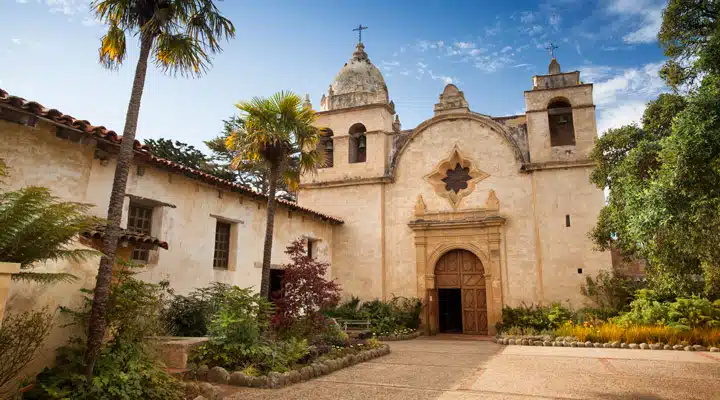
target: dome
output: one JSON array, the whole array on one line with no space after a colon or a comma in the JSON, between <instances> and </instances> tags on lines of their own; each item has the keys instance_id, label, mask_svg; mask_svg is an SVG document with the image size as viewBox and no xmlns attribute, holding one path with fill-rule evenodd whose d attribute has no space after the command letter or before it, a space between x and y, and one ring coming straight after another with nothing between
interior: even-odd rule
<instances>
[{"instance_id":1,"label":"dome","mask_svg":"<svg viewBox=\"0 0 720 400\"><path fill-rule=\"evenodd\" d=\"M388 92L386 84L381 72L369 59L362 43L358 43L352 57L337 74L329 88L327 97L321 106L323 110L332 110L372 104L389 104Z\"/></svg>"}]
</instances>

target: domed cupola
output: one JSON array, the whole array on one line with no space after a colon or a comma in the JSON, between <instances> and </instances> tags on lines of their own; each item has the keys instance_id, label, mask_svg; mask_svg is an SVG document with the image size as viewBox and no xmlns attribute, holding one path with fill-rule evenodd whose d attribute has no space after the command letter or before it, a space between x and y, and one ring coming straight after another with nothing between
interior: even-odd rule
<instances>
[{"instance_id":1,"label":"domed cupola","mask_svg":"<svg viewBox=\"0 0 720 400\"><path fill-rule=\"evenodd\" d=\"M386 104L391 105L386 84L380 70L370 61L362 43L358 43L352 57L337 74L328 90L327 96L323 95L321 102L321 110L325 111L342 109L373 104Z\"/></svg>"}]
</instances>

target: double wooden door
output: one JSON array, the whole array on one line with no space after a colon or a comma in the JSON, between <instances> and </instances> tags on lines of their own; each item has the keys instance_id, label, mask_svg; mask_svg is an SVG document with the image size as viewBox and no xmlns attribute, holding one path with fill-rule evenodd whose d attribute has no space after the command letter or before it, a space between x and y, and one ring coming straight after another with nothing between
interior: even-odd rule
<instances>
[{"instance_id":1,"label":"double wooden door","mask_svg":"<svg viewBox=\"0 0 720 400\"><path fill-rule=\"evenodd\" d=\"M464 250L452 250L441 257L438 261L435 268L436 289L447 289L456 288L461 290L462 324L464 334L471 334L486 335L488 331L485 274L481 261L471 252Z\"/></svg>"}]
</instances>

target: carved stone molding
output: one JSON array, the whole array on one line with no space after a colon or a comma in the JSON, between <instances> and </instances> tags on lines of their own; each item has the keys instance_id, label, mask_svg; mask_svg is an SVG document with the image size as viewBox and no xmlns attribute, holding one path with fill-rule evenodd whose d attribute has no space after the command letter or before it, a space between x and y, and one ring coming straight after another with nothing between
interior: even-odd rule
<instances>
[{"instance_id":1,"label":"carved stone molding","mask_svg":"<svg viewBox=\"0 0 720 400\"><path fill-rule=\"evenodd\" d=\"M436 193L443 198L447 198L454 209L457 209L462 199L474 191L476 184L490 175L477 168L475 163L465 156L461 152L456 144L446 158L440 161L433 171L426 175L424 178L433 188Z\"/></svg>"}]
</instances>

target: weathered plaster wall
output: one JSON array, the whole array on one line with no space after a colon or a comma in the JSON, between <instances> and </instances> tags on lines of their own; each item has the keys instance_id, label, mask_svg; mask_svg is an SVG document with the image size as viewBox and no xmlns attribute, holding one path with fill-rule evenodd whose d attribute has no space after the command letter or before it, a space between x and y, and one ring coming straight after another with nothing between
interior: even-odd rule
<instances>
[{"instance_id":1,"label":"weathered plaster wall","mask_svg":"<svg viewBox=\"0 0 720 400\"><path fill-rule=\"evenodd\" d=\"M382 189L382 185L378 184L359 185L314 189L303 189L298 196L299 204L306 207L311 206L342 219L345 223L334 228L333 247L333 263L330 275L341 284L344 296L359 296L363 301L382 297Z\"/></svg>"},{"instance_id":2,"label":"weathered plaster wall","mask_svg":"<svg viewBox=\"0 0 720 400\"><path fill-rule=\"evenodd\" d=\"M537 213L541 242L542 275L544 298L546 302L560 301L564 302L569 301L572 306L577 307L581 306L588 301L580 292L580 285L584 283L586 276L596 276L601 269L609 269L612 263L610 252L593 251L593 244L588 234L596 222L598 214L604 203L603 192L589 183L590 168L571 168L534 171L533 176L535 180ZM566 215L570 216L570 227L566 227ZM578 268L582 268L582 273L578 273Z\"/></svg>"},{"instance_id":3,"label":"weathered plaster wall","mask_svg":"<svg viewBox=\"0 0 720 400\"><path fill-rule=\"evenodd\" d=\"M171 204L177 207L155 207L153 214L153 235L169 243L169 250L153 250L147 270L139 276L150 281L168 279L177 293L182 294L215 281L225 282L243 287L259 286L261 275L262 249L264 238L266 205L237 194L215 188L183 176L147 166L142 177L135 166L130 171L127 193ZM8 164L10 176L4 180L8 190L33 185L48 187L56 195L64 200L95 204L91 213L101 217L106 215L115 164L113 158L106 165L94 157L94 142L84 144L56 138L54 126L41 122L36 129L0 120L0 158ZM37 266L37 272L68 272L78 277L76 282L47 285L19 282L11 283L8 305L9 312L48 306L51 311L59 306L78 307L82 299L79 288L93 288L99 259L95 257L84 262L48 262ZM296 237L307 236L317 240L317 258L332 261L333 226L279 205L275 219L273 264L281 264L288 260L284 252L285 246ZM231 235L231 264L228 270L214 269L212 265L216 217L234 223ZM59 321L46 343L48 351L42 352L35 363L26 372L32 375L54 359L53 348L66 342L71 332L61 327L66 321ZM124 224L129 203L126 198Z\"/></svg>"},{"instance_id":4,"label":"weathered plaster wall","mask_svg":"<svg viewBox=\"0 0 720 400\"><path fill-rule=\"evenodd\" d=\"M479 182L474 192L462 199L458 210L484 207L490 190L494 190L500 202L500 215L506 219L503 234L501 276L505 303L517 305L520 301L535 302L537 277L535 258L535 237L533 231L532 196L529 176L519 172L520 166L510 146L500 134L491 130L486 124L470 119L455 119L434 124L414 137L399 159L394 183L387 186L386 207L386 235L388 292L398 295L424 296L418 292L415 250L412 231L407 225L413 217L413 211L418 194L422 194L428 212L451 211L452 207L447 199L440 197L422 177L428 173L457 146L479 168L490 176Z\"/></svg>"}]
</instances>

